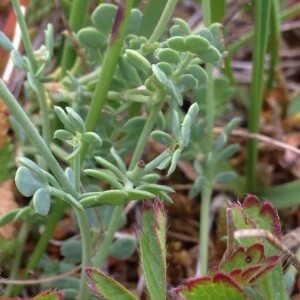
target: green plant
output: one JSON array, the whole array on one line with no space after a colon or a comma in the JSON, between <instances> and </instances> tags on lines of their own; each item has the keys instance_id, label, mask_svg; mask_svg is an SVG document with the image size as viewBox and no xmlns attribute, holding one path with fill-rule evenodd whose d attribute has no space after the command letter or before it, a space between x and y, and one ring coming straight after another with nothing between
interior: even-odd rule
<instances>
[{"instance_id":1,"label":"green plant","mask_svg":"<svg viewBox=\"0 0 300 300\"><path fill-rule=\"evenodd\" d=\"M229 102L236 90L225 75L215 75L214 70L222 67L222 63L227 54L223 41L222 26L214 21L220 21L226 10L225 0L218 7L212 1L202 0L205 26L195 31L182 18L176 18L167 26L176 5L177 0L149 1L143 12L134 6L138 1L128 0L116 5L101 3L89 17L86 12L89 1L62 2L62 6L69 19L70 27L74 32L64 43L62 59L57 61L61 73L46 74L46 70L55 52L53 27L49 24L45 32L44 45L34 52L18 0L12 0L22 32L25 55L21 55L4 34L0 32L0 45L11 53L15 66L26 73L25 95L31 100L29 109L22 107L0 80L0 94L12 115L12 123L25 157L19 158L19 167L15 176L16 186L23 196L31 198L28 205L9 212L0 218L0 226L15 221L21 221L23 225L16 242L17 246L9 276L11 280L17 278L27 238L32 230L37 237L36 224L44 224L45 228L21 275L22 279L28 279L31 270L40 267L47 276L81 266L81 279L68 276L62 280L42 285L43 289L58 287L70 298L90 299L85 270L92 281L92 290L111 299L120 292L120 299L136 299L133 295L98 269L104 267L108 255L125 260L136 248L136 238L130 235L115 239L115 233L127 222L122 210L131 201L145 201L139 237L141 262L150 296L156 300L165 299L167 295L166 268L166 218L162 202L154 199L171 202L174 189L160 181L162 173L170 176L174 173L180 160L191 161L198 175L188 194L191 199L201 194L199 265L202 278L188 281L187 287L178 288L175 293L179 297L196 288L203 292L215 286L218 297L218 287L225 285L229 292L245 299L256 287L269 299L275 284L280 287L280 297L286 298L278 255L262 239L258 244L251 238L239 240L239 247L228 243L228 249L221 263L208 273L208 228L211 200L215 185L225 185L236 179L237 174L228 161L241 147L237 144L227 144L228 138L241 119L233 117L218 135L214 134L215 120L231 108ZM266 7L256 0L256 42L262 46L255 51L252 93L253 104L250 108L250 130L256 133L263 90L263 61L266 50L268 14L272 8L273 36L278 39L278 21L276 1L269 0ZM280 237L274 229L278 224L277 214L269 204L259 205L258 200L249 196L243 204L231 204L229 210L236 230L247 228L263 228ZM69 209L80 234L80 239L65 242L61 248L62 259L58 262L43 254L58 222ZM249 172L247 176L250 190L255 189L256 142L249 141ZM269 86L274 85L273 73L278 62L278 47L272 51L272 64L269 75ZM153 155L147 155L147 144L151 138L163 149ZM6 288L6 295L20 295L21 286ZM236 267L250 255L253 261L242 269ZM55 91L43 83L52 84L56 80ZM265 213L267 217L266 223L260 215ZM82 66L82 62L89 67L87 72ZM272 277L273 270L278 276L277 280ZM41 120L36 116L41 112Z\"/></svg>"},{"instance_id":2,"label":"green plant","mask_svg":"<svg viewBox=\"0 0 300 300\"><path fill-rule=\"evenodd\" d=\"M202 299L206 300L213 299L258 299L288 299L288 293L285 288L281 259L278 250L282 251L285 255L293 255L280 244L281 235L278 214L269 202L260 203L254 195L248 195L242 204L233 202L229 203L227 210L227 249L220 263L210 269L207 275L195 278L191 278L183 285L174 289L171 293L175 299ZM144 204L141 220L141 226L139 235L140 255L141 264L145 277L146 285L151 299L166 299L166 215L161 202L156 199L153 205ZM108 275L95 268L87 268L87 274L92 280L90 287L93 293L106 299L137 299L134 295ZM260 228L262 235L257 235L256 228ZM295 265L299 269L299 262L296 258ZM242 234L245 228L247 233Z\"/></svg>"}]
</instances>

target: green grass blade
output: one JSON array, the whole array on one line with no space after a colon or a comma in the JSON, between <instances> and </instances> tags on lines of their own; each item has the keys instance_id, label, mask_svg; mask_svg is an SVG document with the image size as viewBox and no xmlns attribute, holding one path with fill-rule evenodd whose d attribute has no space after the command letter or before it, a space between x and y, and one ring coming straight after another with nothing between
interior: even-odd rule
<instances>
[{"instance_id":1,"label":"green grass blade","mask_svg":"<svg viewBox=\"0 0 300 300\"><path fill-rule=\"evenodd\" d=\"M248 130L252 133L255 133L259 131L259 119L261 110L264 87L264 69L269 27L269 20L271 4L271 0L266 0L264 1L255 1L255 35L253 59L252 81L251 90L249 112ZM248 193L254 190L256 183L257 148L257 141L253 139L248 140L247 157L247 181Z\"/></svg>"}]
</instances>

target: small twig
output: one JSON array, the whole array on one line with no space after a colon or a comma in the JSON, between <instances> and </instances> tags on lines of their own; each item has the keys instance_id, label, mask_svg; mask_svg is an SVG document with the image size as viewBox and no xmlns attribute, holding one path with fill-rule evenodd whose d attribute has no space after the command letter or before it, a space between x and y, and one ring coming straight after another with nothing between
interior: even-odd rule
<instances>
[{"instance_id":1,"label":"small twig","mask_svg":"<svg viewBox=\"0 0 300 300\"><path fill-rule=\"evenodd\" d=\"M0 284L9 285L38 285L44 283L48 283L65 277L71 275L75 273L81 269L81 265L79 265L69 271L66 272L61 274L45 278L38 279L24 280L3 279L0 279Z\"/></svg>"},{"instance_id":2,"label":"small twig","mask_svg":"<svg viewBox=\"0 0 300 300\"><path fill-rule=\"evenodd\" d=\"M234 129L231 134L232 136L243 137L249 139L249 138L253 138L261 142L272 145L279 148L286 150L291 151L295 153L300 154L300 149L297 148L288 144L269 137L261 134L254 133L250 133L246 130L242 129ZM215 133L219 133L223 131L225 129L222 127L215 127L214 130Z\"/></svg>"},{"instance_id":3,"label":"small twig","mask_svg":"<svg viewBox=\"0 0 300 300\"><path fill-rule=\"evenodd\" d=\"M242 230L239 230L234 232L234 236L236 239L241 238L247 238L251 237L264 238L275 248L288 258L297 270L300 271L300 262L296 255L292 252L276 237L270 232L266 230L260 229L246 229Z\"/></svg>"},{"instance_id":4,"label":"small twig","mask_svg":"<svg viewBox=\"0 0 300 300\"><path fill-rule=\"evenodd\" d=\"M73 32L70 27L67 19L60 5L59 0L55 0L55 4L59 13L64 26L67 32L71 42L78 56L81 60L82 61L82 65L84 69L87 73L91 72L89 65L88 66L87 61L85 55L75 37Z\"/></svg>"}]
</instances>

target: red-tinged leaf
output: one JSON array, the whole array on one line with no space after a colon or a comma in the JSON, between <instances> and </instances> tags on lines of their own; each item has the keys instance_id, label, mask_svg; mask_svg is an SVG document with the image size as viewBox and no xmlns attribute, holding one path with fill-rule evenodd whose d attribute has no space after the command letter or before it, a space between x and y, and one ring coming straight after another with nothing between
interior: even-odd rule
<instances>
[{"instance_id":1,"label":"red-tinged leaf","mask_svg":"<svg viewBox=\"0 0 300 300\"><path fill-rule=\"evenodd\" d=\"M65 295L64 292L60 291L53 291L47 290L42 292L33 298L31 299L34 300L63 300Z\"/></svg>"},{"instance_id":2,"label":"red-tinged leaf","mask_svg":"<svg viewBox=\"0 0 300 300\"><path fill-rule=\"evenodd\" d=\"M264 257L264 248L262 244L258 243L252 245L246 250L242 247L237 248L231 255L224 263L223 265L219 265L219 270L228 273L237 268L242 268L240 269L244 270L252 266L260 263Z\"/></svg>"},{"instance_id":3,"label":"red-tinged leaf","mask_svg":"<svg viewBox=\"0 0 300 300\"><path fill-rule=\"evenodd\" d=\"M207 276L198 278L192 278L188 280L185 286L182 286L174 290L174 295L176 299L195 300L201 299L202 300L213 300L217 299L222 300L233 299L237 300L248 299L247 295L243 291L239 286L229 275L222 273L218 273L212 278Z\"/></svg>"},{"instance_id":4,"label":"red-tinged leaf","mask_svg":"<svg viewBox=\"0 0 300 300\"><path fill-rule=\"evenodd\" d=\"M88 276L93 282L89 285L92 293L97 296L103 297L108 300L136 300L136 297L122 285L116 281L111 277L97 268L86 268L86 272Z\"/></svg>"}]
</instances>

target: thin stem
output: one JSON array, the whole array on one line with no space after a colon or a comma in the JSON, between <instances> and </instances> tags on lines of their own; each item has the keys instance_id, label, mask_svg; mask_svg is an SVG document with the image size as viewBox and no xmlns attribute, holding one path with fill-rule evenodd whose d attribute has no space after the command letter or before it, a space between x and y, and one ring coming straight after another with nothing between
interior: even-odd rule
<instances>
[{"instance_id":1,"label":"thin stem","mask_svg":"<svg viewBox=\"0 0 300 300\"><path fill-rule=\"evenodd\" d=\"M208 255L209 233L209 221L210 205L212 193L212 186L210 183L205 185L201 194L201 205L200 226L200 243L199 247L200 251L199 255L200 259L200 269L200 273L202 276L206 274L207 274L208 266Z\"/></svg>"},{"instance_id":2,"label":"thin stem","mask_svg":"<svg viewBox=\"0 0 300 300\"><path fill-rule=\"evenodd\" d=\"M154 30L148 41L148 43L152 43L158 41L161 36L164 32L171 17L176 5L178 0L168 0L168 1L158 22L155 29Z\"/></svg>"},{"instance_id":3,"label":"thin stem","mask_svg":"<svg viewBox=\"0 0 300 300\"><path fill-rule=\"evenodd\" d=\"M270 25L270 42L271 44L269 48L270 54L270 61L269 74L268 83L267 85L269 90L271 90L274 84L276 69L278 65L279 59L280 36L280 25L279 10L280 12L278 0L271 0L271 4Z\"/></svg>"},{"instance_id":4,"label":"thin stem","mask_svg":"<svg viewBox=\"0 0 300 300\"><path fill-rule=\"evenodd\" d=\"M271 0L266 0L264 1L255 1L255 38L254 47L253 64L252 79L250 101L249 114L248 129L250 133L257 133L259 130L259 121L262 104L264 85L264 64L267 45L269 24L269 20L271 4ZM257 152L257 141L253 139L249 139L247 147L247 182L248 192L254 191L256 184L256 170L258 153Z\"/></svg>"},{"instance_id":5,"label":"thin stem","mask_svg":"<svg viewBox=\"0 0 300 300\"><path fill-rule=\"evenodd\" d=\"M113 240L115 232L117 231L119 226L120 216L123 210L124 206L122 205L120 206L116 206L113 213L108 229L105 235L104 239L99 248L93 260L93 266L97 267L98 268L102 268L107 257L109 252L109 248Z\"/></svg>"},{"instance_id":6,"label":"thin stem","mask_svg":"<svg viewBox=\"0 0 300 300\"><path fill-rule=\"evenodd\" d=\"M120 5L117 14L110 42L104 58L103 64L101 70L98 80L94 95L92 99L91 105L86 119L86 127L87 131L94 131L100 116L102 109L106 103L108 91L110 87L111 83L119 58L124 38L125 38L126 30L129 17L133 3L133 0L127 0L125 4ZM87 150L87 144L85 143L82 148L81 154L81 158L84 158Z\"/></svg>"},{"instance_id":7,"label":"thin stem","mask_svg":"<svg viewBox=\"0 0 300 300\"><path fill-rule=\"evenodd\" d=\"M45 226L45 229L43 233L40 237L35 247L33 252L30 257L25 268L25 270L22 275L22 279L28 279L29 277L30 271L34 270L39 262L41 257L44 253L52 236L58 222L63 216L65 212L67 205L62 201L56 201L53 205ZM14 287L14 296L19 295L23 289L23 285L18 285L20 286Z\"/></svg>"},{"instance_id":8,"label":"thin stem","mask_svg":"<svg viewBox=\"0 0 300 300\"><path fill-rule=\"evenodd\" d=\"M22 258L23 258L25 245L29 232L30 227L30 223L29 220L25 220L22 225L18 238L15 252L10 272L9 278L12 279L16 279L19 271ZM14 286L10 285L11 286L8 286L4 294L6 296L11 296L14 292Z\"/></svg>"},{"instance_id":9,"label":"thin stem","mask_svg":"<svg viewBox=\"0 0 300 300\"><path fill-rule=\"evenodd\" d=\"M212 154L213 150L213 132L215 112L214 90L213 77L213 66L209 64L206 65L206 70L208 78L206 98L206 150L205 148L206 165L204 169L204 174L206 182L201 194L201 205L199 241L200 241L199 249L199 253L200 267L200 274L204 276L207 272L208 266L208 253L209 219L210 205L213 188L212 177L214 173L214 167L209 158ZM210 0L203 0L202 4L205 27L209 27L211 23L211 5Z\"/></svg>"},{"instance_id":10,"label":"thin stem","mask_svg":"<svg viewBox=\"0 0 300 300\"><path fill-rule=\"evenodd\" d=\"M21 125L32 143L36 148L40 154L44 157L46 162L48 166L64 189L64 190L72 195L76 198L77 194L73 187L69 181L55 158L43 140L18 102L10 92L2 80L0 78L0 98L2 98L8 108L13 115L18 121Z\"/></svg>"},{"instance_id":11,"label":"thin stem","mask_svg":"<svg viewBox=\"0 0 300 300\"><path fill-rule=\"evenodd\" d=\"M78 291L77 299L79 300L83 299L88 300L91 296L88 285L87 284L88 279L86 275L85 269L89 266L91 265L90 256L91 258L91 236L89 228L89 225L87 217L85 210L83 211L80 210L74 207L75 212L77 217L79 228L81 236L82 254L82 260L81 275L79 293Z\"/></svg>"},{"instance_id":12,"label":"thin stem","mask_svg":"<svg viewBox=\"0 0 300 300\"><path fill-rule=\"evenodd\" d=\"M24 16L21 9L20 4L18 0L12 0L12 2L18 21L22 35L23 44L31 66L34 74L38 69L38 65L36 61L33 49L28 30L26 24ZM45 143L49 146L50 144L52 132L51 131L49 116L45 91L43 85L37 79L37 93L39 105L40 109L42 113L42 133Z\"/></svg>"},{"instance_id":13,"label":"thin stem","mask_svg":"<svg viewBox=\"0 0 300 300\"><path fill-rule=\"evenodd\" d=\"M85 19L89 1L87 0L74 0L71 6L71 10L69 18L69 25L70 29L76 33L81 27L84 22ZM64 76L67 70L68 70L72 67L76 57L74 49L72 48L67 39L66 39L64 43L64 47L62 56L61 67L61 76Z\"/></svg>"},{"instance_id":14,"label":"thin stem","mask_svg":"<svg viewBox=\"0 0 300 300\"><path fill-rule=\"evenodd\" d=\"M75 156L73 162L73 168L75 180L75 189L77 193L80 193L80 180L81 166L81 162L80 153L77 153L79 154Z\"/></svg>"},{"instance_id":15,"label":"thin stem","mask_svg":"<svg viewBox=\"0 0 300 300\"><path fill-rule=\"evenodd\" d=\"M132 156L129 168L130 171L134 169L135 166L141 158L142 155L152 130L154 126L162 106L163 101L160 102L153 105L150 112L148 116L142 132L139 139L134 152Z\"/></svg>"}]
</instances>

